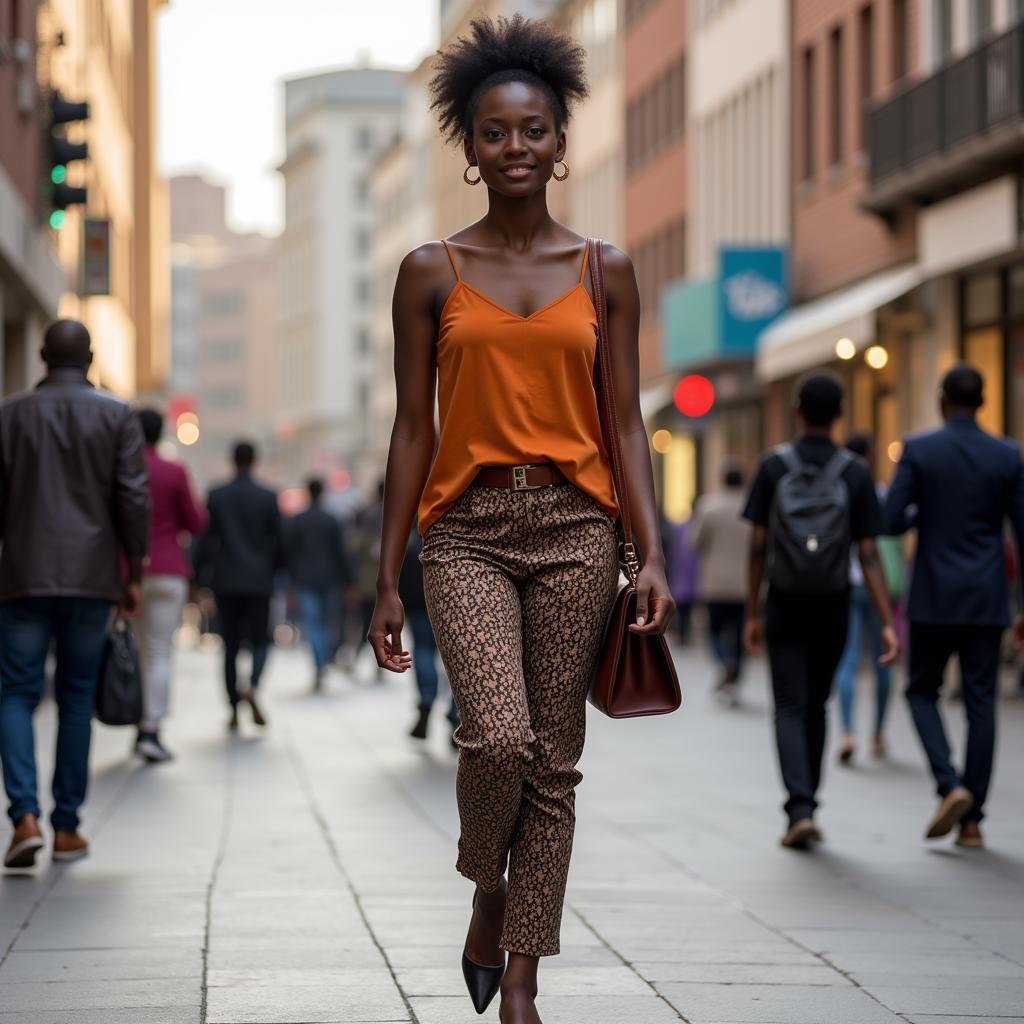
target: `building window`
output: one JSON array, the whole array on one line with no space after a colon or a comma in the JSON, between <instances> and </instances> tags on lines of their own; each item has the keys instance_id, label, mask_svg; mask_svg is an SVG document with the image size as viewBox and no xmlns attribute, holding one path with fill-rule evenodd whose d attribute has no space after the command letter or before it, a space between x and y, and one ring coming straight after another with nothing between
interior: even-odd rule
<instances>
[{"instance_id":1,"label":"building window","mask_svg":"<svg viewBox=\"0 0 1024 1024\"><path fill-rule=\"evenodd\" d=\"M973 0L970 6L971 16L971 43L977 43L981 41L991 33L993 26L993 7L992 0Z\"/></svg>"},{"instance_id":2,"label":"building window","mask_svg":"<svg viewBox=\"0 0 1024 1024\"><path fill-rule=\"evenodd\" d=\"M802 179L806 182L813 181L815 174L815 81L815 64L813 47L807 47L804 51L802 61L802 112L803 144Z\"/></svg>"},{"instance_id":3,"label":"building window","mask_svg":"<svg viewBox=\"0 0 1024 1024\"><path fill-rule=\"evenodd\" d=\"M665 147L682 135L685 130L686 112L685 79L685 60L681 58L671 65L628 103L626 111L627 167L631 174L655 157Z\"/></svg>"},{"instance_id":4,"label":"building window","mask_svg":"<svg viewBox=\"0 0 1024 1024\"><path fill-rule=\"evenodd\" d=\"M361 124L355 128L355 144L358 151L365 152L371 149L373 142L373 138L372 131L369 125Z\"/></svg>"},{"instance_id":5,"label":"building window","mask_svg":"<svg viewBox=\"0 0 1024 1024\"><path fill-rule=\"evenodd\" d=\"M367 254L369 250L369 231L364 227L360 227L356 229L354 236L354 251L357 256L363 256Z\"/></svg>"},{"instance_id":6,"label":"building window","mask_svg":"<svg viewBox=\"0 0 1024 1024\"><path fill-rule=\"evenodd\" d=\"M370 335L367 326L359 326L356 330L356 348L359 354L366 354L369 350Z\"/></svg>"},{"instance_id":7,"label":"building window","mask_svg":"<svg viewBox=\"0 0 1024 1024\"><path fill-rule=\"evenodd\" d=\"M241 361L243 355L244 345L243 337L233 337L204 339L200 347L200 352L203 362L220 365L229 365Z\"/></svg>"},{"instance_id":8,"label":"building window","mask_svg":"<svg viewBox=\"0 0 1024 1024\"><path fill-rule=\"evenodd\" d=\"M858 112L858 128L861 150L867 147L867 105L873 94L874 69L873 24L873 7L869 3L861 9L859 16L859 79L860 83L859 94L860 108Z\"/></svg>"},{"instance_id":9,"label":"building window","mask_svg":"<svg viewBox=\"0 0 1024 1024\"><path fill-rule=\"evenodd\" d=\"M843 46L841 26L831 32L829 45L830 57L829 117L830 121L829 127L830 137L829 148L830 164L834 166L841 164L843 156Z\"/></svg>"},{"instance_id":10,"label":"building window","mask_svg":"<svg viewBox=\"0 0 1024 1024\"><path fill-rule=\"evenodd\" d=\"M364 276L360 276L355 279L355 297L357 302L361 305L365 306L369 300L369 280Z\"/></svg>"},{"instance_id":11,"label":"building window","mask_svg":"<svg viewBox=\"0 0 1024 1024\"><path fill-rule=\"evenodd\" d=\"M936 63L943 63L953 51L953 0L933 0L933 16Z\"/></svg>"},{"instance_id":12,"label":"building window","mask_svg":"<svg viewBox=\"0 0 1024 1024\"><path fill-rule=\"evenodd\" d=\"M369 181L365 178L357 178L354 184L355 197L357 202L361 203L365 203L369 201Z\"/></svg>"},{"instance_id":13,"label":"building window","mask_svg":"<svg viewBox=\"0 0 1024 1024\"><path fill-rule=\"evenodd\" d=\"M242 315L245 310L245 297L242 291L234 290L232 291L210 292L205 294L202 301L201 314L214 319L225 319Z\"/></svg>"},{"instance_id":14,"label":"building window","mask_svg":"<svg viewBox=\"0 0 1024 1024\"><path fill-rule=\"evenodd\" d=\"M208 389L202 396L202 406L213 411L222 411L240 409L244 403L244 397L241 388L223 388Z\"/></svg>"},{"instance_id":15,"label":"building window","mask_svg":"<svg viewBox=\"0 0 1024 1024\"><path fill-rule=\"evenodd\" d=\"M892 74L893 82L900 82L908 75L908 42L909 36L907 0L894 0L892 11Z\"/></svg>"}]
</instances>

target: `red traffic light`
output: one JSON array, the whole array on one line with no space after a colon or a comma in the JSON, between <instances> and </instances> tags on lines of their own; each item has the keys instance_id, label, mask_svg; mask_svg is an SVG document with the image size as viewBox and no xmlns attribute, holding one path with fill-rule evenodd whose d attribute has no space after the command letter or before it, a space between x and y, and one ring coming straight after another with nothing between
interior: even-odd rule
<instances>
[{"instance_id":1,"label":"red traffic light","mask_svg":"<svg viewBox=\"0 0 1024 1024\"><path fill-rule=\"evenodd\" d=\"M715 391L712 382L702 375L692 374L686 376L679 381L674 391L674 403L677 409L685 416L692 418L698 418L704 416L712 409L715 399Z\"/></svg>"}]
</instances>

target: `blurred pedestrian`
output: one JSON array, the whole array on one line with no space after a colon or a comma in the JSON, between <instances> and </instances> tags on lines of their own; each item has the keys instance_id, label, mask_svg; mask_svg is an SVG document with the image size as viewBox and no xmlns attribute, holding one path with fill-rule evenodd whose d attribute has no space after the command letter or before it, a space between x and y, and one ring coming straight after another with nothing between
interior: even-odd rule
<instances>
[{"instance_id":1,"label":"blurred pedestrian","mask_svg":"<svg viewBox=\"0 0 1024 1024\"><path fill-rule=\"evenodd\" d=\"M419 558L422 547L422 540L414 525L410 533L398 581L398 593L404 607L413 637L413 666L418 694L418 715L410 734L413 739L427 740L429 717L439 691L438 653L436 641L426 605L423 582L423 573ZM452 695L447 715L453 733L459 722L457 707Z\"/></svg>"},{"instance_id":2,"label":"blurred pedestrian","mask_svg":"<svg viewBox=\"0 0 1024 1024\"><path fill-rule=\"evenodd\" d=\"M907 439L886 503L893 532L917 529L917 546L907 612L910 623L910 677L907 695L913 718L936 783L940 802L926 829L926 838L945 837L959 824L958 845L982 847L981 823L992 772L1001 641L1010 618L1004 542L1004 524L1009 518L1020 554L1024 547L1024 471L1019 448L1014 442L987 434L977 423L977 412L985 400L982 374L966 363L947 371L939 391L943 428ZM956 653L969 731L963 773L956 770L937 704L947 662ZM1018 649L1024 646L1023 615L1014 624L1013 637Z\"/></svg>"},{"instance_id":3,"label":"blurred pedestrian","mask_svg":"<svg viewBox=\"0 0 1024 1024\"><path fill-rule=\"evenodd\" d=\"M742 516L744 504L743 472L737 465L727 465L722 475L723 490L719 493L704 495L696 502L692 524L691 543L698 557L698 596L706 604L711 645L722 671L717 690L730 703L735 705L743 658L743 629L747 582L746 553L749 549L751 526Z\"/></svg>"},{"instance_id":4,"label":"blurred pedestrian","mask_svg":"<svg viewBox=\"0 0 1024 1024\"><path fill-rule=\"evenodd\" d=\"M461 965L474 1006L481 1014L500 989L502 1024L537 1024L538 958L556 954L574 829L574 793L584 738L586 696L619 582L615 491L594 388L597 313L587 285L590 250L585 239L552 219L547 206L547 186L565 154L568 105L585 93L585 55L577 43L550 24L517 16L493 22L482 16L438 58L431 90L443 131L465 153L467 186L485 182L489 207L482 218L440 243L427 243L408 255L400 267L394 298L398 402L389 455L376 605L368 635L380 666L406 672L411 660L401 643L406 614L396 588L411 522L418 508L427 606L460 713L458 791L461 827L459 870L477 886ZM608 316L623 452L639 552L635 634L664 634L675 610L665 575L648 442L638 405L638 297L632 264L608 244L594 252L605 269L606 291L596 297ZM434 395L439 401L440 433L435 455Z\"/></svg>"},{"instance_id":5,"label":"blurred pedestrian","mask_svg":"<svg viewBox=\"0 0 1024 1024\"><path fill-rule=\"evenodd\" d=\"M300 626L310 646L314 661L313 691L319 691L334 648L329 629L332 614L341 597L341 589L350 585L352 575L345 550L342 528L338 520L323 507L324 482L318 478L311 478L307 483L309 506L286 523L285 536L286 566L298 603Z\"/></svg>"},{"instance_id":6,"label":"blurred pedestrian","mask_svg":"<svg viewBox=\"0 0 1024 1024\"><path fill-rule=\"evenodd\" d=\"M86 855L89 843L79 832L79 810L86 797L93 702L111 614L116 604L127 618L137 614L149 519L143 435L130 406L94 388L86 377L92 358L89 333L82 323L66 319L53 322L46 331L41 355L49 371L36 389L13 396L0 406L0 519L3 543L0 571L0 751L14 834L3 861L8 868L32 867L42 846L32 715L42 696L47 655L52 640L56 640L55 692L59 718L53 785L53 859L66 862ZM127 583L122 579L120 555L127 562Z\"/></svg>"},{"instance_id":7,"label":"blurred pedestrian","mask_svg":"<svg viewBox=\"0 0 1024 1024\"><path fill-rule=\"evenodd\" d=\"M191 568L182 545L182 536L199 534L206 526L206 512L194 497L185 467L179 462L163 458L156 449L164 428L164 416L154 408L139 410L138 416L145 440L145 455L148 472L151 516L149 557L145 567L141 586L142 602L137 632L143 681L143 718L139 725L135 746L135 753L150 763L168 761L172 756L161 740L159 731L169 706L173 638L188 596Z\"/></svg>"},{"instance_id":8,"label":"blurred pedestrian","mask_svg":"<svg viewBox=\"0 0 1024 1024\"><path fill-rule=\"evenodd\" d=\"M679 523L671 524L667 531L669 542L666 552L666 575L676 609L674 620L679 642L687 645L691 640L692 613L698 590L699 560L692 543L693 531L691 518Z\"/></svg>"},{"instance_id":9,"label":"blurred pedestrian","mask_svg":"<svg viewBox=\"0 0 1024 1024\"><path fill-rule=\"evenodd\" d=\"M376 486L373 497L356 514L350 534L350 549L354 563L355 579L355 588L358 594L361 623L361 636L364 640L368 633L377 597L377 581L381 547L380 543L382 520L384 481L380 479ZM350 664L353 669L361 647L356 647ZM378 665L375 670L378 681L383 680L383 669Z\"/></svg>"},{"instance_id":10,"label":"blurred pedestrian","mask_svg":"<svg viewBox=\"0 0 1024 1024\"><path fill-rule=\"evenodd\" d=\"M282 528L276 493L252 479L258 453L253 443L241 440L233 446L234 480L211 490L208 499L209 525L198 546L197 559L204 567L214 594L224 648L224 676L227 695L231 710L229 729L236 730L239 724L238 705L243 701L249 705L256 726L266 725L266 718L256 699L261 678L268 656L270 603L274 588L276 571L281 565L283 554ZM248 687L240 691L237 678L237 658L244 642L252 651L252 666Z\"/></svg>"},{"instance_id":11,"label":"blurred pedestrian","mask_svg":"<svg viewBox=\"0 0 1024 1024\"><path fill-rule=\"evenodd\" d=\"M868 641L875 676L875 709L872 750L875 757L885 756L884 726L891 685L891 666L880 661L884 652L882 623L872 602L856 552L852 547L850 562L851 599L847 641L837 672L836 679L843 733L840 743L838 757L841 764L850 764L856 752L855 717L854 713L857 682L864 640ZM871 472L872 460L872 438L865 434L853 434L844 445ZM876 540L886 579L886 588L892 604L897 596L886 568L882 545L895 539L880 535ZM880 499L884 496L881 489L876 486Z\"/></svg>"},{"instance_id":12,"label":"blurred pedestrian","mask_svg":"<svg viewBox=\"0 0 1024 1024\"><path fill-rule=\"evenodd\" d=\"M785 847L803 849L822 838L814 819L826 736L826 705L847 638L850 602L849 562L851 545L856 544L865 582L882 623L884 665L898 658L899 648L875 540L885 525L870 472L851 452L836 448L830 434L842 411L843 390L835 377L823 374L806 377L798 387L795 411L803 433L797 441L769 452L761 461L743 514L753 525L745 638L748 651L759 654L767 643L775 705L776 740L782 776L788 797L784 807L790 824L781 840ZM766 576L769 586L762 620L761 589Z\"/></svg>"}]
</instances>

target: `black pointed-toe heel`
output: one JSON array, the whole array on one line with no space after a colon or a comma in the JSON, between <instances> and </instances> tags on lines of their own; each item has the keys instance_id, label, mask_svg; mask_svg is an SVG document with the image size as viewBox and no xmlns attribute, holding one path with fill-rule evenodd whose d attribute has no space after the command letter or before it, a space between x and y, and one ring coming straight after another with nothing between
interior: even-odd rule
<instances>
[{"instance_id":1,"label":"black pointed-toe heel","mask_svg":"<svg viewBox=\"0 0 1024 1024\"><path fill-rule=\"evenodd\" d=\"M462 958L462 970L473 1005L478 1014L483 1014L499 991L501 982L505 971L505 957L502 953L502 964L498 966L481 965L469 958L464 952ZM475 911L476 893L474 894L472 905Z\"/></svg>"},{"instance_id":2,"label":"black pointed-toe heel","mask_svg":"<svg viewBox=\"0 0 1024 1024\"><path fill-rule=\"evenodd\" d=\"M483 1014L499 991L506 965L496 966L489 966L477 964L464 953L462 959L462 969L469 993L475 1009L478 1014Z\"/></svg>"}]
</instances>

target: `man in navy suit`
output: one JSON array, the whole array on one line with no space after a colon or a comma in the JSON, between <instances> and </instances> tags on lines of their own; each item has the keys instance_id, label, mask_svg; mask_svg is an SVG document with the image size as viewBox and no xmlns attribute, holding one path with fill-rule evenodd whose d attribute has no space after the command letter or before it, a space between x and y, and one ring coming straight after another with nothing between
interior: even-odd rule
<instances>
[{"instance_id":1,"label":"man in navy suit","mask_svg":"<svg viewBox=\"0 0 1024 1024\"><path fill-rule=\"evenodd\" d=\"M910 626L910 679L907 694L915 724L937 784L940 803L928 827L926 838L944 837L959 823L959 846L982 847L980 824L992 771L1001 637L1009 622L1009 594L1005 568L1004 525L1010 519L1019 553L1024 552L1024 470L1018 445L985 433L976 423L976 413L983 403L983 376L973 367L962 363L945 374L940 392L943 428L908 439L885 505L894 533L917 528L917 550L908 606ZM954 653L959 658L969 735L963 774L956 772L937 703L946 664ZM1024 616L1014 624L1014 642L1024 648Z\"/></svg>"}]
</instances>

